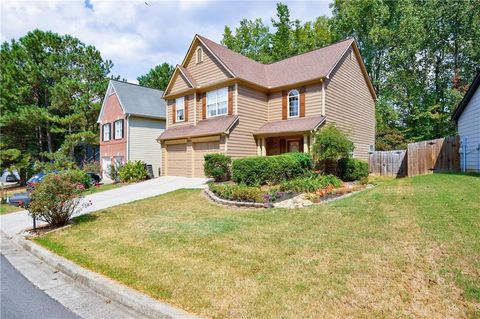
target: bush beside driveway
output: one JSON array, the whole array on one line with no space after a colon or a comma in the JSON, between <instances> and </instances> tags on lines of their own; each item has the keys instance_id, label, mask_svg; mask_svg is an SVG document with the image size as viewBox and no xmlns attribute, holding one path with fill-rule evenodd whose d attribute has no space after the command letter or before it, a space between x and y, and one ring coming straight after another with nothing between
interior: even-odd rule
<instances>
[{"instance_id":1,"label":"bush beside driveway","mask_svg":"<svg viewBox=\"0 0 480 319\"><path fill-rule=\"evenodd\" d=\"M476 199L480 190L480 178L464 175L437 174L381 182L378 187L330 204L295 210L254 210L220 207L209 202L199 190L182 190L152 198L111 208L86 216L79 217L75 226L38 238L38 242L53 251L83 266L110 277L160 300L168 302L205 317L409 317L465 317L478 315L480 307L480 264L479 205Z\"/></svg>"}]
</instances>

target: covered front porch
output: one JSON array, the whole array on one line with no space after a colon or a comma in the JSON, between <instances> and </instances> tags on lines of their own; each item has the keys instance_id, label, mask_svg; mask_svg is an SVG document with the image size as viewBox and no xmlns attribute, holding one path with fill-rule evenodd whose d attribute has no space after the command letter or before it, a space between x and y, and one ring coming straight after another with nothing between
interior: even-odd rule
<instances>
[{"instance_id":1,"label":"covered front porch","mask_svg":"<svg viewBox=\"0 0 480 319\"><path fill-rule=\"evenodd\" d=\"M266 156L277 155L289 152L302 152L309 153L311 145L313 141L313 136L309 134L302 134L283 136L265 136L257 138L257 156Z\"/></svg>"},{"instance_id":2,"label":"covered front porch","mask_svg":"<svg viewBox=\"0 0 480 319\"><path fill-rule=\"evenodd\" d=\"M309 153L313 142L315 132L325 121L325 117L321 116L314 117L301 118L278 121L266 123L266 124L254 133L256 142L258 156L264 156L277 155L289 152L302 152Z\"/></svg>"}]
</instances>

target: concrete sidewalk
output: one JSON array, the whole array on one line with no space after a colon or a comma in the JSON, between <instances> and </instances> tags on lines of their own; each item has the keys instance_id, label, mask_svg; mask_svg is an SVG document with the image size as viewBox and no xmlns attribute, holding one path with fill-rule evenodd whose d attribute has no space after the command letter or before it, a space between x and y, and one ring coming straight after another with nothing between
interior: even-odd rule
<instances>
[{"instance_id":1,"label":"concrete sidewalk","mask_svg":"<svg viewBox=\"0 0 480 319\"><path fill-rule=\"evenodd\" d=\"M204 178L192 178L169 176L165 176L115 189L88 195L82 200L85 202L92 200L92 205L82 211L79 215L84 214L122 204L155 196L184 188L200 188L208 180ZM0 230L10 237L21 232L27 228L32 227L32 219L26 210L18 212L2 215L0 217ZM38 227L43 223L37 223Z\"/></svg>"}]
</instances>

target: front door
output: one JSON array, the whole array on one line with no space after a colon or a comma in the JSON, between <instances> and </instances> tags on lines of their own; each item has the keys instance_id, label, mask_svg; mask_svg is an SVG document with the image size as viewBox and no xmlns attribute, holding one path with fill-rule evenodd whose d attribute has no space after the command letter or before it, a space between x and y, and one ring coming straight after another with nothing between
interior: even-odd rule
<instances>
[{"instance_id":1,"label":"front door","mask_svg":"<svg viewBox=\"0 0 480 319\"><path fill-rule=\"evenodd\" d=\"M287 143L287 151L290 152L299 152L300 150L300 140L298 139L294 140L288 140Z\"/></svg>"},{"instance_id":2,"label":"front door","mask_svg":"<svg viewBox=\"0 0 480 319\"><path fill-rule=\"evenodd\" d=\"M109 157L102 157L102 178L108 178L108 175L111 163L111 158Z\"/></svg>"}]
</instances>

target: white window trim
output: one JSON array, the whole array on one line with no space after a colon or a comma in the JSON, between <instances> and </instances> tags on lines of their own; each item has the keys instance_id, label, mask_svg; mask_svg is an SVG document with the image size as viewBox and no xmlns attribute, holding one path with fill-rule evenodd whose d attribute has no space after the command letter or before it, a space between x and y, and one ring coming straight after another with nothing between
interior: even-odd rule
<instances>
[{"instance_id":1,"label":"white window trim","mask_svg":"<svg viewBox=\"0 0 480 319\"><path fill-rule=\"evenodd\" d=\"M224 87L219 89L213 90L206 93L206 116L207 118L211 118L219 116L223 116L228 114L228 87ZM225 109L225 113L219 114L218 109L219 111L218 92L222 90L226 91L225 97L226 95L226 99L225 101L226 105ZM216 94L215 99L217 100L213 103L209 104L208 97L209 93L213 93L214 91ZM216 110L216 114L214 115L210 115L209 109L209 105L213 104L211 105L215 104Z\"/></svg>"},{"instance_id":2,"label":"white window trim","mask_svg":"<svg viewBox=\"0 0 480 319\"><path fill-rule=\"evenodd\" d=\"M111 123L105 123L105 125L104 123L102 127L103 141L105 142L110 141L112 136L111 135L112 132L111 127ZM108 139L105 138L105 134L106 132L105 127L108 127L109 128L108 133Z\"/></svg>"},{"instance_id":3,"label":"white window trim","mask_svg":"<svg viewBox=\"0 0 480 319\"><path fill-rule=\"evenodd\" d=\"M114 140L118 140L123 139L124 135L123 129L124 127L123 123L123 119L119 119L119 120L114 121L113 129L114 133ZM117 124L119 124L121 128L121 137L117 137Z\"/></svg>"},{"instance_id":4,"label":"white window trim","mask_svg":"<svg viewBox=\"0 0 480 319\"><path fill-rule=\"evenodd\" d=\"M200 47L199 46L196 50L195 55L196 53L196 63L198 64L203 62L203 49ZM200 51L200 55L199 53Z\"/></svg>"},{"instance_id":5,"label":"white window trim","mask_svg":"<svg viewBox=\"0 0 480 319\"><path fill-rule=\"evenodd\" d=\"M287 95L287 105L288 107L287 118L298 118L300 115L300 94L299 90L295 89L291 90L290 90ZM290 111L291 108L290 103L290 95L292 92L296 92L297 102L297 115L290 115L291 112Z\"/></svg>"},{"instance_id":6,"label":"white window trim","mask_svg":"<svg viewBox=\"0 0 480 319\"><path fill-rule=\"evenodd\" d=\"M175 112L176 122L184 122L185 120L185 97L180 97L175 100ZM179 101L181 101L182 108L180 109L182 110L183 110L183 119L179 119L178 112L180 110L178 107L179 105Z\"/></svg>"}]
</instances>

